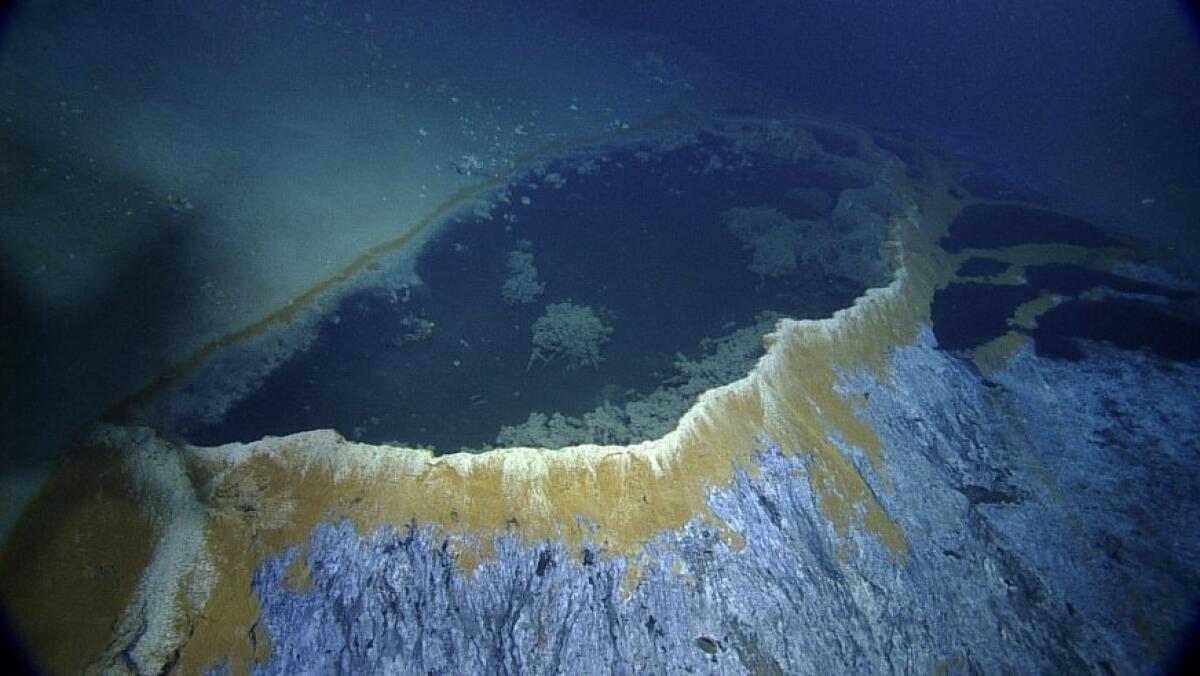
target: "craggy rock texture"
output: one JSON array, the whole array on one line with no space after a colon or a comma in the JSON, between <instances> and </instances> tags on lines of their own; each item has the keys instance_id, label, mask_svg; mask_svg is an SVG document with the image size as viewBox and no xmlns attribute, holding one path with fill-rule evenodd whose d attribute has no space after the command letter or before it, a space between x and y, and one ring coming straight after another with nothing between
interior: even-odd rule
<instances>
[{"instance_id":1,"label":"craggy rock texture","mask_svg":"<svg viewBox=\"0 0 1200 676\"><path fill-rule=\"evenodd\" d=\"M784 158L806 158L861 185L820 204L831 222L869 225L857 247L894 263L887 280L826 320L780 320L762 340L762 357L731 372L700 362L680 363L680 395L694 401L669 432L630 446L519 447L436 456L426 451L353 443L326 429L208 448L175 443L149 427L97 424L34 508L0 560L0 595L39 658L58 671L296 673L1133 673L1152 670L1170 656L1200 591L1200 486L1193 469L1200 459L1200 360L1180 361L1065 337L1083 348L1075 362L1038 356L1037 320L1067 297L1029 281L1048 264L1079 268L1067 278L1121 291L1138 285L1110 274L1124 269L1140 279L1159 279L1132 248L1041 244L951 253L936 245L966 201L950 164L916 153L907 167L847 127L766 124L736 131L742 142ZM1003 309L985 343L953 354L935 303L966 258L983 256L1006 266L991 285L1028 285L1028 302ZM567 351L557 337L542 358L593 366L610 329L588 310L588 350ZM1191 286L1141 299L1192 317ZM816 134L855 156L817 151ZM751 357L732 343L717 345L739 360ZM112 458L100 472L78 458ZM67 490L95 480L95 491Z\"/></svg>"},{"instance_id":2,"label":"craggy rock texture","mask_svg":"<svg viewBox=\"0 0 1200 676\"><path fill-rule=\"evenodd\" d=\"M526 543L514 534L495 540L495 557L465 575L430 529L382 527L364 540L348 522L320 526L309 542L263 564L253 579L272 653L258 673L396 670L415 673L681 673L865 673L950 671L996 673L1139 671L1161 660L1186 618L1198 585L1198 540L1186 527L1200 517L1195 477L1188 469L1200 454L1200 416L1193 405L1200 393L1197 367L1161 364L1151 357L1098 347L1079 365L1040 359L1027 349L986 383L968 363L936 349L931 333L923 330L917 343L894 353L890 384L859 373L847 377L843 393L860 397L885 446L886 480L859 453L856 464L891 518L905 524L909 553L899 564L872 538L841 539L821 513L807 479L805 454L786 456L765 442L756 477L740 471L733 485L710 492L710 508L741 538L733 547L703 523L692 523L649 544L644 567L631 576L632 563L590 544L579 556L552 543ZM295 570L308 571L300 585Z\"/></svg>"}]
</instances>

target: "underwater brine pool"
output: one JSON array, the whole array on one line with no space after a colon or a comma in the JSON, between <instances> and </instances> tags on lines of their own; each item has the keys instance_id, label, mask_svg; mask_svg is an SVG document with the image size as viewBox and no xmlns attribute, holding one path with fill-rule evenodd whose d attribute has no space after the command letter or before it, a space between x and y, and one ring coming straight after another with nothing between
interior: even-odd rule
<instances>
[{"instance_id":1,"label":"underwater brine pool","mask_svg":"<svg viewBox=\"0 0 1200 676\"><path fill-rule=\"evenodd\" d=\"M860 139L835 129L769 129L759 135L686 134L583 152L539 164L446 221L417 255L413 282L355 289L326 307L300 348L264 373L237 373L245 359L213 360L185 390L193 403L204 381L221 382L221 393L239 392L229 403L180 406L165 395L171 414L154 422L193 443L216 444L332 427L350 439L425 447L444 452L516 445L559 447L582 443L629 443L666 434L701 392L744 376L762 351L761 338L780 316L817 319L848 305L868 287L888 283L891 270L880 249L895 197L874 182L887 155L873 146L859 152Z\"/></svg>"}]
</instances>

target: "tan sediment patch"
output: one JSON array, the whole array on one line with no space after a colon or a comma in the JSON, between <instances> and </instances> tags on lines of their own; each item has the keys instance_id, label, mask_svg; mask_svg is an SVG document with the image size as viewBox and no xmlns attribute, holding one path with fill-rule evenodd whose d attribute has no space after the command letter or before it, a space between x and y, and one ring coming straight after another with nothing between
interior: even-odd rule
<instances>
[{"instance_id":1,"label":"tan sediment patch","mask_svg":"<svg viewBox=\"0 0 1200 676\"><path fill-rule=\"evenodd\" d=\"M1003 369L1007 364L1009 359L1020 350L1031 343L1032 339L1024 334L1010 331L968 352L970 358L980 373L987 375Z\"/></svg>"},{"instance_id":2,"label":"tan sediment patch","mask_svg":"<svg viewBox=\"0 0 1200 676\"><path fill-rule=\"evenodd\" d=\"M1027 333L1015 329L1030 330L1036 327L1037 317L1055 307L1059 301L1057 297L1051 294L1044 294L1017 307L1007 324L1015 328L971 350L967 354L980 373L987 375L1004 368L1010 358L1027 345L1031 344L1032 340Z\"/></svg>"},{"instance_id":3,"label":"tan sediment patch","mask_svg":"<svg viewBox=\"0 0 1200 676\"><path fill-rule=\"evenodd\" d=\"M992 249L968 248L953 254L942 253L938 289L958 279L953 273L964 260L973 257L985 257L1006 263L1010 266L1006 271L988 278L985 283L1003 285L1019 285L1025 283L1025 270L1026 266L1054 263L1072 264L1099 271L1110 272L1118 260L1142 260L1145 255L1133 249L1115 246L1094 248L1064 244L1026 244ZM1012 330L969 351L967 356L984 375L1003 369L1012 356L1033 341L1029 336L1019 331ZM1008 324L1016 328L1029 329L1035 327L1037 317L1054 307L1056 302L1051 294L1045 294L1018 307ZM966 198L958 205L963 208L976 204L1006 204L1024 206L1021 202L979 199L969 195L969 191L962 190ZM1042 210L1069 215L1050 207L1038 206ZM942 180L952 181L946 174ZM949 215L944 222L949 223Z\"/></svg>"},{"instance_id":4,"label":"tan sediment patch","mask_svg":"<svg viewBox=\"0 0 1200 676\"><path fill-rule=\"evenodd\" d=\"M992 250L971 249L956 255L954 264L972 255L983 255L1009 263L1010 269L988 283L1017 285L1024 283L1025 266L1053 263L1070 264L1109 273L1119 259L1137 260L1139 256L1135 250L1113 247L1091 249L1075 245L1052 245L1025 245ZM986 375L1004 368L1010 358L1020 350L1031 343L1032 339L1024 332L1036 327L1037 318L1055 307L1061 300L1054 295L1046 293L1017 307L1008 323L1013 329L968 352L968 356L980 372Z\"/></svg>"},{"instance_id":5,"label":"tan sediment patch","mask_svg":"<svg viewBox=\"0 0 1200 676\"><path fill-rule=\"evenodd\" d=\"M1037 317L1053 308L1058 304L1058 300L1053 295L1045 294L1033 300L1018 306L1013 316L1009 321L1011 325L1025 329L1031 329L1035 327Z\"/></svg>"},{"instance_id":6,"label":"tan sediment patch","mask_svg":"<svg viewBox=\"0 0 1200 676\"><path fill-rule=\"evenodd\" d=\"M703 393L675 430L662 438L628 447L584 446L561 450L513 449L435 457L426 451L351 443L329 430L212 448L174 447L141 429L105 427L93 438L95 447L123 449L122 460L168 447L181 467L169 476L180 499L171 509L157 507L158 523L141 535L149 547L176 553L164 562L158 554L122 563L122 570L141 579L140 603L125 603L122 623L151 616L153 607L173 609L176 621L145 640L147 666L173 658L177 669L190 674L225 662L240 673L268 654L269 638L258 624L260 609L250 581L263 560L308 541L316 525L349 519L363 536L383 527L429 526L453 543L460 567L466 570L491 556L491 538L511 532L526 542L558 541L578 555L586 545L602 556L625 557L629 590L639 582L646 543L695 521L710 525L736 550L743 538L709 512L708 491L731 485L738 469L754 474L762 434L788 454L805 457L804 473L822 512L842 541L840 555L851 556L859 536L882 544L898 562L908 554L903 528L887 514L865 478L837 442L857 449L886 491L881 444L875 429L857 413L861 398L840 394L840 372L870 371L886 383L889 351L912 342L927 319L933 290L951 278L952 260L934 244L957 206L917 196L917 208L890 223L897 272L890 286L874 289L826 321L782 321L766 339L767 353L744 379ZM289 586L304 588L306 578L303 555L289 572ZM124 525L88 523L109 538L118 538ZM190 518L186 537L170 536L172 525ZM901 175L888 178L903 193L912 193ZM175 657L163 653L163 646L179 648ZM74 475L82 486L91 478Z\"/></svg>"},{"instance_id":7,"label":"tan sediment patch","mask_svg":"<svg viewBox=\"0 0 1200 676\"><path fill-rule=\"evenodd\" d=\"M32 503L10 537L0 559L0 594L5 612L39 665L49 673L78 673L97 658L113 638L113 629L134 597L143 572L151 561L154 541L152 515L143 510L130 477L123 466L123 452L103 449L66 456L53 470L41 494Z\"/></svg>"},{"instance_id":8,"label":"tan sediment patch","mask_svg":"<svg viewBox=\"0 0 1200 676\"><path fill-rule=\"evenodd\" d=\"M984 256L1017 266L1034 265L1048 263L1065 263L1082 264L1094 256L1096 250L1073 245L1057 244L1024 244L1015 246L992 249L966 249L955 254L957 259L963 259L975 256Z\"/></svg>"},{"instance_id":9,"label":"tan sediment patch","mask_svg":"<svg viewBox=\"0 0 1200 676\"><path fill-rule=\"evenodd\" d=\"M676 430L663 438L629 447L584 446L561 450L511 449L434 457L428 452L350 443L329 430L208 449L182 449L201 496L254 496L226 501L210 519L208 547L222 574L206 610L183 649L182 669L203 669L228 657L232 665L247 665L253 657L246 637L258 618L258 607L249 591L251 577L264 558L307 540L316 524L349 519L364 536L383 526L432 525L449 540L485 539L510 531L529 543L555 539L579 554L586 545L602 556L621 556L631 563L626 580L635 586L641 574L636 564L648 541L698 519L712 524L735 549L741 539L708 511L707 491L731 484L738 468L753 471L758 435L765 434L786 453L806 456L807 477L822 511L844 541L843 556L853 551L852 530L878 540L900 561L908 552L902 529L885 512L856 466L835 444L834 437L859 449L882 476L881 446L875 431L836 390L838 368L868 368L886 378L886 351L914 339L919 322L927 316L932 280L906 266L891 286L873 291L827 321L783 321L769 339L771 348L752 373L736 383L704 393ZM460 565L478 564L479 556L460 557ZM905 221L896 227L917 232L917 223ZM287 519L270 518L272 510L286 510Z\"/></svg>"}]
</instances>

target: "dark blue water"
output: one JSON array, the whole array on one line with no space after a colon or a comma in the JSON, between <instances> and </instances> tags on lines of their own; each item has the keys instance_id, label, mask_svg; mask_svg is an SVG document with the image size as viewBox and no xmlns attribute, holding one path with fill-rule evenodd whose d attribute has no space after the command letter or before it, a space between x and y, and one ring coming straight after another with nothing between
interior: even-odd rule
<instances>
[{"instance_id":1,"label":"dark blue water","mask_svg":"<svg viewBox=\"0 0 1200 676\"><path fill-rule=\"evenodd\" d=\"M1066 301L1037 318L1037 327L1028 333L1034 340L1038 355L1055 359L1077 360L1083 357L1084 351L1077 339L1106 341L1122 349L1135 350L1147 349L1167 359L1186 361L1200 358L1200 324L1180 310L1179 303L1194 297L1191 292L1067 264L1042 264L1025 268L1025 282L1017 285L970 282L953 283L935 293L931 311L934 332L942 349L955 351L975 348L1012 330L1024 331L1008 324L1018 307L1046 293L1066 296ZM1099 300L1080 298L1085 292L1101 288L1132 295L1134 297ZM1158 300L1141 300L1135 296L1150 297ZM989 260L973 258L964 263Z\"/></svg>"},{"instance_id":2,"label":"dark blue water","mask_svg":"<svg viewBox=\"0 0 1200 676\"><path fill-rule=\"evenodd\" d=\"M1177 361L1192 361L1200 358L1200 325L1153 306L1125 301L1101 301L1073 300L1058 306L1038 318L1038 325L1032 332L1038 356L1073 361L1082 359L1086 353L1078 339L1104 341L1124 350L1146 350L1166 359Z\"/></svg>"},{"instance_id":3,"label":"dark blue water","mask_svg":"<svg viewBox=\"0 0 1200 676\"><path fill-rule=\"evenodd\" d=\"M1019 306L1038 297L1037 290L1024 285L998 285L970 282L952 284L935 293L931 310L931 317L934 332L941 348L949 350L967 350L981 345L1006 333L1009 329L1008 321Z\"/></svg>"},{"instance_id":4,"label":"dark blue water","mask_svg":"<svg viewBox=\"0 0 1200 676\"><path fill-rule=\"evenodd\" d=\"M632 149L610 153L593 174L581 175L570 161L548 166L568 182L559 190L533 176L513 186L509 205L499 204L489 220L473 217L457 220L420 255L417 271L424 283L405 301L390 292L366 290L348 297L322 324L317 342L281 368L215 426L187 433L192 441L209 444L330 426L362 440L431 444L449 451L491 443L502 425L522 423L532 410L579 415L610 399L619 404L627 389L649 392L671 375L676 353L696 356L699 340L729 333L732 325L747 325L764 309L801 317L823 317L852 302L862 290L858 283L806 269L785 277L765 279L746 270L749 254L719 222L719 214L730 207L773 204L796 219L818 216L801 202L784 195L796 186L817 185L833 192L860 185L761 156L749 170L702 172L711 155L729 151L726 141L705 136L701 146L656 154L648 161L639 160ZM568 302L590 306L614 330L598 369L565 370L558 364L530 363L531 327L547 303ZM527 239L546 293L530 305L509 305L500 296L508 253ZM428 340L403 343L404 317L419 317L436 325Z\"/></svg>"},{"instance_id":5,"label":"dark blue water","mask_svg":"<svg viewBox=\"0 0 1200 676\"><path fill-rule=\"evenodd\" d=\"M977 204L966 207L951 223L947 235L939 242L943 248L952 253L969 248L995 248L1031 244L1064 244L1088 247L1119 246L1121 241L1088 222L1062 213L1021 205L999 204Z\"/></svg>"},{"instance_id":6,"label":"dark blue water","mask_svg":"<svg viewBox=\"0 0 1200 676\"><path fill-rule=\"evenodd\" d=\"M847 0L836 2L753 0L735 5L717 0L668 0L661 2L564 2L555 5L584 19L624 29L656 31L677 37L722 63L770 85L796 103L888 127L949 131L971 140L996 158L1036 165L1037 155L1078 151L1083 144L1119 143L1110 153L1115 161L1131 138L1176 169L1195 176L1200 163L1178 149L1200 147L1200 125L1193 124L1200 101L1200 61L1197 57L1195 19L1190 2L1151 0L1143 2L1105 2L1017 0L1006 2L903 2L896 0Z\"/></svg>"}]
</instances>

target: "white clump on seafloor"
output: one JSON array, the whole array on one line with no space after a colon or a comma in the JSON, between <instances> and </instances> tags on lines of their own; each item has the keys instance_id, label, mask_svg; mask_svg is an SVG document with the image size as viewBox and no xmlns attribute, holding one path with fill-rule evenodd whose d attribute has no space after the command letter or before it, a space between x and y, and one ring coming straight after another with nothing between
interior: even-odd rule
<instances>
[{"instance_id":1,"label":"white clump on seafloor","mask_svg":"<svg viewBox=\"0 0 1200 676\"><path fill-rule=\"evenodd\" d=\"M873 186L866 189L849 189L842 192L831 215L816 220L794 219L774 208L764 205L731 208L721 213L720 221L752 254L747 269L765 277L779 277L796 272L800 265L824 275L842 277L856 281L867 287L884 284L890 276L888 262L881 252L888 217L902 209L889 194Z\"/></svg>"},{"instance_id":2,"label":"white clump on seafloor","mask_svg":"<svg viewBox=\"0 0 1200 676\"><path fill-rule=\"evenodd\" d=\"M681 354L675 358L674 374L652 392L642 395L632 392L624 403L607 401L580 417L534 412L522 424L502 426L495 443L501 447L561 448L582 444L627 444L661 437L675 427L681 417L703 392L732 382L747 374L763 351L762 336L771 331L783 315L766 311L757 317L755 323L716 339L707 338L700 343L702 354L699 360L691 360Z\"/></svg>"},{"instance_id":3,"label":"white clump on seafloor","mask_svg":"<svg viewBox=\"0 0 1200 676\"><path fill-rule=\"evenodd\" d=\"M559 358L566 370L574 370L589 365L597 369L602 358L600 354L602 345L608 341L613 328L605 325L589 306L579 306L568 302L547 305L544 315L536 320L532 327L533 348L530 358L529 365L538 360L548 364Z\"/></svg>"},{"instance_id":4,"label":"white clump on seafloor","mask_svg":"<svg viewBox=\"0 0 1200 676\"><path fill-rule=\"evenodd\" d=\"M390 341L394 347L400 347L408 343L419 342L430 338L435 327L435 323L425 318L410 314L404 316L399 322L398 330L392 337Z\"/></svg>"},{"instance_id":5,"label":"white clump on seafloor","mask_svg":"<svg viewBox=\"0 0 1200 676\"><path fill-rule=\"evenodd\" d=\"M753 254L748 270L767 277L777 277L789 274L796 270L797 260L805 250L820 244L811 235L822 233L815 222L792 219L778 210L765 205L750 207L736 207L724 211L720 217L722 224Z\"/></svg>"},{"instance_id":6,"label":"white clump on seafloor","mask_svg":"<svg viewBox=\"0 0 1200 676\"><path fill-rule=\"evenodd\" d=\"M512 305L527 304L532 302L544 292L545 284L537 280L537 270L534 264L534 255L528 250L530 243L526 240L520 240L518 249L510 252L506 265L508 275L501 288L501 293L505 302Z\"/></svg>"}]
</instances>

